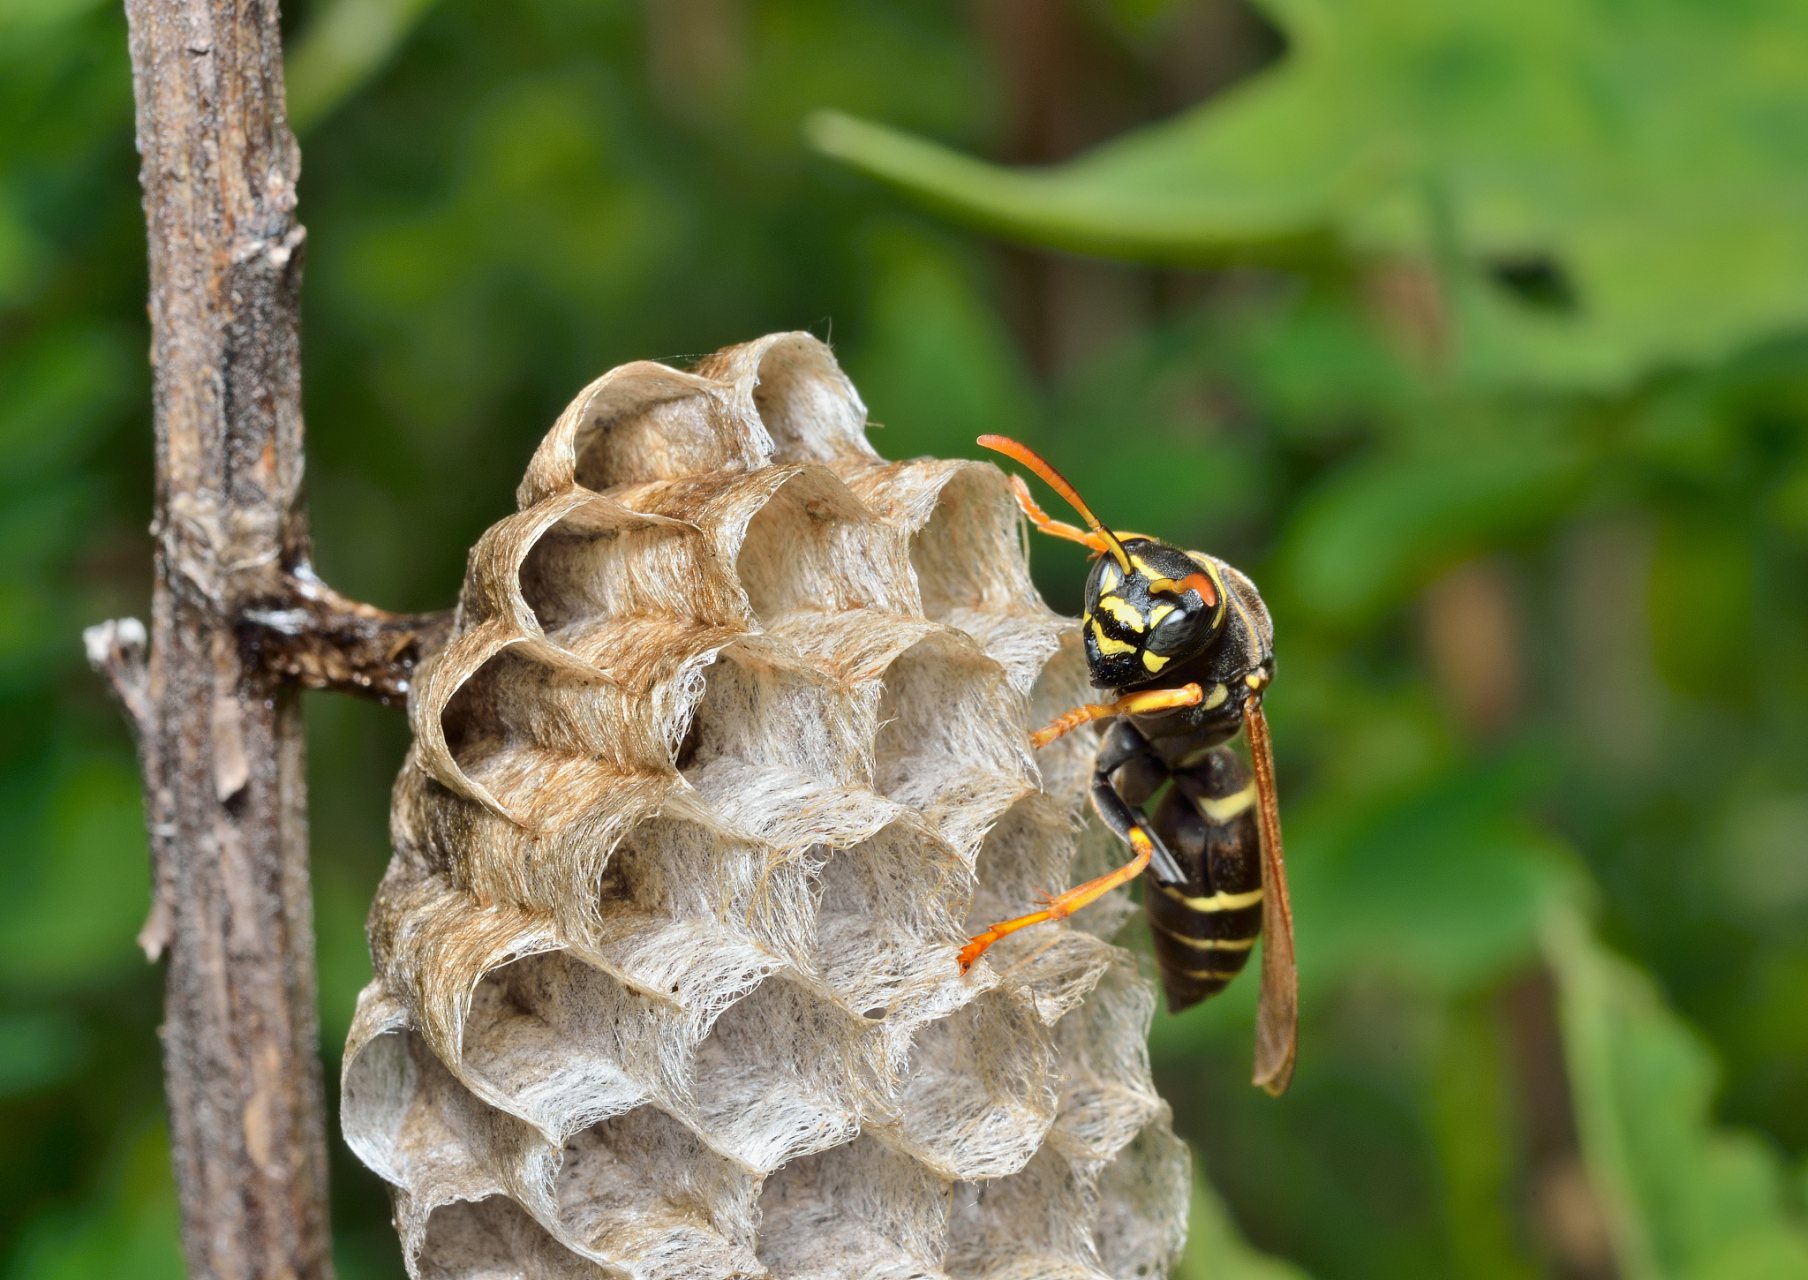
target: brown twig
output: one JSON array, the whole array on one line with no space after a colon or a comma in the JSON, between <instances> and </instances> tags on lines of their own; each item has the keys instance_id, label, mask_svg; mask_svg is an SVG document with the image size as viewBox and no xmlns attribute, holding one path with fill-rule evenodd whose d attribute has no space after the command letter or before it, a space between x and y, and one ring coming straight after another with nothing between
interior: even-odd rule
<instances>
[{"instance_id":1,"label":"brown twig","mask_svg":"<svg viewBox=\"0 0 1808 1280\"><path fill-rule=\"evenodd\" d=\"M241 614L240 642L247 659L278 678L310 689L331 689L373 699L387 706L405 703L419 661L442 645L452 629L451 611L413 615L396 614L344 598L303 567L283 578L281 594L246 607Z\"/></svg>"},{"instance_id":2,"label":"brown twig","mask_svg":"<svg viewBox=\"0 0 1808 1280\"><path fill-rule=\"evenodd\" d=\"M299 154L286 120L276 0L127 0L150 269L156 439L155 576L150 632L130 618L88 630L89 659L108 677L132 720L144 771L156 898L140 944L168 961L163 1042L172 1145L190 1276L325 1280L332 1272L327 1215L299 686L346 689L390 702L405 698L416 665L449 630L448 616L396 616L344 599L312 576L304 506L298 308L304 230L293 220Z\"/></svg>"}]
</instances>

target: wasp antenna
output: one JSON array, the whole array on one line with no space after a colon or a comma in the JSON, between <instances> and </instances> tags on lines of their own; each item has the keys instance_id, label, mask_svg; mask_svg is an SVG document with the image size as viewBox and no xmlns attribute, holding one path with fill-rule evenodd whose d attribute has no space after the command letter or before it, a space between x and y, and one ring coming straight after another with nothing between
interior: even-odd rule
<instances>
[{"instance_id":1,"label":"wasp antenna","mask_svg":"<svg viewBox=\"0 0 1808 1280\"><path fill-rule=\"evenodd\" d=\"M978 436L977 442L980 446L1003 454L1029 468L1059 494L1107 544L1126 577L1133 576L1133 571L1127 553L1116 535L1100 522L1074 488L1055 468L1026 446L1010 438L992 434Z\"/></svg>"}]
</instances>

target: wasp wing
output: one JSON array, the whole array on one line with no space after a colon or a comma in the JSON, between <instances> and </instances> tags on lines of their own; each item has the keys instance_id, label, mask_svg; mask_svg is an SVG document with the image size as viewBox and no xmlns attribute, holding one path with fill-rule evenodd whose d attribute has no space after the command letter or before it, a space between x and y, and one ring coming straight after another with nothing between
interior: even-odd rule
<instances>
[{"instance_id":1,"label":"wasp wing","mask_svg":"<svg viewBox=\"0 0 1808 1280\"><path fill-rule=\"evenodd\" d=\"M1253 1083L1277 1097L1285 1091L1292 1076L1296 1054L1298 988L1291 915L1283 855L1272 748L1259 697L1251 697L1245 706L1244 718L1258 793L1258 820L1263 857L1263 885L1262 970L1257 1022Z\"/></svg>"}]
</instances>

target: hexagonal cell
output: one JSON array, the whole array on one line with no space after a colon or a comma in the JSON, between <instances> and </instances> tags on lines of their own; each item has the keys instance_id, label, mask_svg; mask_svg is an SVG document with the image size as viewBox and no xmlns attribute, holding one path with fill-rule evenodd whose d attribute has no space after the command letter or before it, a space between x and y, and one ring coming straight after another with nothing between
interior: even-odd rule
<instances>
[{"instance_id":1,"label":"hexagonal cell","mask_svg":"<svg viewBox=\"0 0 1808 1280\"><path fill-rule=\"evenodd\" d=\"M1058 636L1059 647L1043 666L1031 690L1026 724L1034 731L1077 706L1099 700L1101 693L1088 682L1083 645L1076 626ZM1036 750L1035 755L1044 791L1071 812L1090 811L1091 773L1100 738L1097 726L1084 726Z\"/></svg>"},{"instance_id":2,"label":"hexagonal cell","mask_svg":"<svg viewBox=\"0 0 1808 1280\"><path fill-rule=\"evenodd\" d=\"M1084 816L1068 874L1069 884L1080 884L1108 873L1129 861L1133 855L1128 846L1106 827L1096 814L1088 810ZM1071 917L1068 922L1073 928L1108 942L1116 937L1128 920L1141 910L1126 888L1106 895Z\"/></svg>"},{"instance_id":3,"label":"hexagonal cell","mask_svg":"<svg viewBox=\"0 0 1808 1280\"><path fill-rule=\"evenodd\" d=\"M1026 690L1058 644L1056 635L1067 624L1044 605L1031 582L1024 554L1021 517L1002 476L991 467L969 466L953 471L941 489L932 515L910 540L909 555L919 586L923 611L930 618L968 633L1007 670L1016 689Z\"/></svg>"},{"instance_id":4,"label":"hexagonal cell","mask_svg":"<svg viewBox=\"0 0 1808 1280\"><path fill-rule=\"evenodd\" d=\"M1128 953L1116 952L1116 960L1099 979L1090 996L1054 1028L1062 1077L1058 1114L1048 1141L1073 1159L1110 1160L1165 1108L1152 1082L1147 1046L1148 1029L1155 1005L1155 988L1137 973Z\"/></svg>"},{"instance_id":5,"label":"hexagonal cell","mask_svg":"<svg viewBox=\"0 0 1808 1280\"><path fill-rule=\"evenodd\" d=\"M395 1188L395 1218L412 1275L429 1273L416 1259L424 1244L431 1245L436 1222L442 1228L459 1215L440 1217L437 1211L451 1203L481 1201L530 1184L535 1170L547 1167L557 1151L518 1119L494 1111L472 1096L450 1073L417 1034L399 1028L372 1038L356 1055L346 1071L343 1118L349 1143ZM444 1274L484 1276L484 1270L454 1271L450 1258L442 1257Z\"/></svg>"},{"instance_id":6,"label":"hexagonal cell","mask_svg":"<svg viewBox=\"0 0 1808 1280\"><path fill-rule=\"evenodd\" d=\"M913 604L900 540L881 524L830 472L809 467L788 480L750 521L734 568L753 611L764 627L777 630L791 615L830 613L867 609L908 611Z\"/></svg>"},{"instance_id":7,"label":"hexagonal cell","mask_svg":"<svg viewBox=\"0 0 1808 1280\"><path fill-rule=\"evenodd\" d=\"M938 1267L947 1220L949 1184L907 1156L864 1135L850 1144L795 1160L768 1177L761 1192L759 1258L779 1280L942 1280Z\"/></svg>"},{"instance_id":8,"label":"hexagonal cell","mask_svg":"<svg viewBox=\"0 0 1808 1280\"><path fill-rule=\"evenodd\" d=\"M729 646L704 673L705 686L679 752L678 768L706 798L738 797L734 810L742 808L748 795L793 784L812 786L870 786L872 720L843 690L813 666L797 661L785 647L755 637ZM762 786L749 787L755 770L761 777Z\"/></svg>"},{"instance_id":9,"label":"hexagonal cell","mask_svg":"<svg viewBox=\"0 0 1808 1280\"><path fill-rule=\"evenodd\" d=\"M805 332L775 335L724 353L730 364L742 351L757 357L756 380L752 395L758 412L774 443L774 461L784 463L815 461L837 466L869 465L878 460L865 438L866 408L826 345ZM711 368L707 360L698 370Z\"/></svg>"},{"instance_id":10,"label":"hexagonal cell","mask_svg":"<svg viewBox=\"0 0 1808 1280\"><path fill-rule=\"evenodd\" d=\"M1106 1271L1117 1280L1158 1280L1166 1275L1184 1247L1191 1182L1191 1153L1169 1128L1164 1114L1142 1131L1099 1175L1096 1190L1099 1212L1093 1226L1093 1240Z\"/></svg>"},{"instance_id":11,"label":"hexagonal cell","mask_svg":"<svg viewBox=\"0 0 1808 1280\"><path fill-rule=\"evenodd\" d=\"M973 857L985 832L1015 799L1033 790L1032 767L1021 728L1022 706L998 666L954 633L939 632L924 639L897 658L885 673L878 713L880 727L876 740L876 790L923 813L965 857Z\"/></svg>"},{"instance_id":12,"label":"hexagonal cell","mask_svg":"<svg viewBox=\"0 0 1808 1280\"><path fill-rule=\"evenodd\" d=\"M886 1141L950 1179L994 1178L1017 1171L1033 1156L1055 1114L1055 1059L1045 1030L1026 1003L1006 990L984 991L960 1009L918 1030L896 1108L898 1120L882 1127Z\"/></svg>"},{"instance_id":13,"label":"hexagonal cell","mask_svg":"<svg viewBox=\"0 0 1808 1280\"><path fill-rule=\"evenodd\" d=\"M522 596L546 635L596 619L654 614L704 625L727 625L741 620L732 586L714 562L708 546L697 530L675 521L641 521L641 528L623 527L627 521L580 508L547 528L527 552L517 572Z\"/></svg>"},{"instance_id":14,"label":"hexagonal cell","mask_svg":"<svg viewBox=\"0 0 1808 1280\"><path fill-rule=\"evenodd\" d=\"M464 1073L484 1082L511 1110L549 1133L565 1135L683 1087L669 1069L688 1049L682 1023L665 1007L567 954L554 952L525 957L487 974L473 992L462 1045Z\"/></svg>"},{"instance_id":15,"label":"hexagonal cell","mask_svg":"<svg viewBox=\"0 0 1808 1280\"><path fill-rule=\"evenodd\" d=\"M497 1195L475 1201L454 1201L435 1208L426 1224L422 1249L410 1262L409 1273L416 1280L620 1280L620 1273L584 1259L555 1241L525 1210L505 1196Z\"/></svg>"},{"instance_id":16,"label":"hexagonal cell","mask_svg":"<svg viewBox=\"0 0 1808 1280\"><path fill-rule=\"evenodd\" d=\"M569 440L576 483L597 492L632 483L671 479L704 472L745 470L762 464L771 445L763 430L741 418L728 387L646 361L620 367L591 385L568 408L547 443Z\"/></svg>"},{"instance_id":17,"label":"hexagonal cell","mask_svg":"<svg viewBox=\"0 0 1808 1280\"><path fill-rule=\"evenodd\" d=\"M958 978L953 954L963 939L954 914L967 896L970 876L952 849L915 820L894 822L869 839L830 855L819 875L820 902L814 963L835 997L851 1011L875 1020L914 1003L912 994Z\"/></svg>"},{"instance_id":18,"label":"hexagonal cell","mask_svg":"<svg viewBox=\"0 0 1808 1280\"><path fill-rule=\"evenodd\" d=\"M560 1233L592 1256L647 1280L672 1280L760 1273L761 1268L754 1254L756 1180L707 1147L673 1117L647 1106L588 1127L565 1144L556 1188Z\"/></svg>"},{"instance_id":19,"label":"hexagonal cell","mask_svg":"<svg viewBox=\"0 0 1808 1280\"><path fill-rule=\"evenodd\" d=\"M676 1112L714 1148L756 1171L772 1171L792 1159L850 1141L859 1131L863 1111L874 1098L871 1082L876 1073L872 1059L879 1047L876 1032L829 1002L778 976L725 1012L696 1052L692 1102Z\"/></svg>"},{"instance_id":20,"label":"hexagonal cell","mask_svg":"<svg viewBox=\"0 0 1808 1280\"><path fill-rule=\"evenodd\" d=\"M622 838L598 884L599 923L586 944L586 956L644 992L691 1011L699 1020L699 1037L718 1013L785 961L807 956L814 936L816 907L810 879L815 867L756 841L742 839L685 817L669 815L641 823Z\"/></svg>"},{"instance_id":21,"label":"hexagonal cell","mask_svg":"<svg viewBox=\"0 0 1808 1280\"><path fill-rule=\"evenodd\" d=\"M976 863L977 887L961 930L970 937L996 923L1038 910L1044 901L1075 883L1067 868L1078 832L1067 807L1041 793L1018 800L987 834ZM1088 993L1110 959L1112 949L1064 921L1049 921L1007 935L985 952L985 962L1006 983L1024 992L1045 1024L1052 1025Z\"/></svg>"},{"instance_id":22,"label":"hexagonal cell","mask_svg":"<svg viewBox=\"0 0 1808 1280\"><path fill-rule=\"evenodd\" d=\"M955 1186L943 1267L952 1280L1106 1280L1089 1227L1096 1214L1097 1201L1090 1185L1091 1169L1078 1168L1057 1152L1045 1147L1018 1173L986 1183L965 1183Z\"/></svg>"},{"instance_id":23,"label":"hexagonal cell","mask_svg":"<svg viewBox=\"0 0 1808 1280\"><path fill-rule=\"evenodd\" d=\"M657 741L625 742L624 727L644 720L644 710L633 696L599 672L575 662L553 666L521 644L497 651L455 691L440 714L447 746L459 768L473 780L505 776L509 765L502 758L517 750L538 751L556 757L604 760L621 769L658 759L645 749Z\"/></svg>"}]
</instances>

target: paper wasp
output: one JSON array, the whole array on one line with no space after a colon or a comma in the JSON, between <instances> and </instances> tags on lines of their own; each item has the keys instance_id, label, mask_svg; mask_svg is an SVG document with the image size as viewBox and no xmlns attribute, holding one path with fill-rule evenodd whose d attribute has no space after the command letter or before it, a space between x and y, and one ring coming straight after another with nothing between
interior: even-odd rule
<instances>
[{"instance_id":1,"label":"paper wasp","mask_svg":"<svg viewBox=\"0 0 1808 1280\"><path fill-rule=\"evenodd\" d=\"M1112 718L1095 759L1091 797L1096 811L1136 856L1115 871L1048 899L1045 909L992 926L970 940L959 955L963 972L997 939L1033 924L1064 917L1142 874L1145 906L1169 1009L1177 1012L1219 992L1243 967L1258 936L1264 941L1253 1082L1278 1096L1290 1083L1296 1048L1297 979L1270 740L1261 700L1274 674L1271 619L1252 582L1233 567L1202 552L1180 550L1148 536L1106 529L1063 476L1030 449L1008 438L986 434L977 443L1019 461L1055 489L1085 519L1087 530L1053 520L1036 504L1021 476L1010 479L1018 503L1039 531L1088 546L1096 560L1086 583L1083 640L1092 685L1118 693L1114 702L1076 707L1031 737L1038 748L1091 721ZM1240 729L1247 733L1250 766L1228 745ZM1172 778L1152 817L1139 807Z\"/></svg>"}]
</instances>

